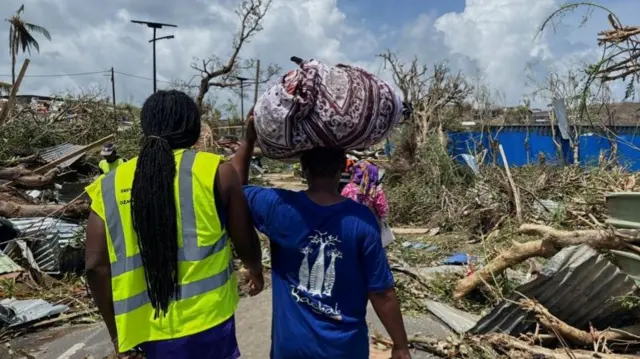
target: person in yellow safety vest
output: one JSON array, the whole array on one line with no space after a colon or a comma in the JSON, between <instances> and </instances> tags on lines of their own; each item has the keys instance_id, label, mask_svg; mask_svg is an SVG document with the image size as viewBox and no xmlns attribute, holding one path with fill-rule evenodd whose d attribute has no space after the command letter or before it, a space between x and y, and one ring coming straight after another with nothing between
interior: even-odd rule
<instances>
[{"instance_id":1,"label":"person in yellow safety vest","mask_svg":"<svg viewBox=\"0 0 640 359\"><path fill-rule=\"evenodd\" d=\"M90 185L86 189L92 201L87 230L85 259L88 282L92 296L105 322L119 358L136 358L144 356L149 359L238 358L239 352L235 334L234 314L239 298L234 270L231 243L247 270L250 281L249 295L260 293L264 285L261 260L261 248L239 177L231 164L221 162L221 157L215 154L190 150L200 136L200 113L194 101L185 93L173 90L156 92L145 101L141 111L141 124L144 137L139 156L119 166Z\"/></svg>"},{"instance_id":2,"label":"person in yellow safety vest","mask_svg":"<svg viewBox=\"0 0 640 359\"><path fill-rule=\"evenodd\" d=\"M101 156L105 157L99 163L99 167L102 173L102 174L106 174L113 170L126 161L127 160L118 156L116 149L114 145L110 143L104 145L101 151Z\"/></svg>"}]
</instances>

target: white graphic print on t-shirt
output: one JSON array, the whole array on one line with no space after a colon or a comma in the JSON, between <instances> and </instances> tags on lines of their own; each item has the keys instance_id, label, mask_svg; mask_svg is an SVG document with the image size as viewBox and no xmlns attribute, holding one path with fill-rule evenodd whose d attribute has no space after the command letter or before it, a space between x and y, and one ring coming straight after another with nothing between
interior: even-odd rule
<instances>
[{"instance_id":1,"label":"white graphic print on t-shirt","mask_svg":"<svg viewBox=\"0 0 640 359\"><path fill-rule=\"evenodd\" d=\"M336 247L336 243L340 242L338 237L322 232L317 231L309 237L310 241L310 245L300 249L304 256L298 272L299 285L295 286L291 285L291 294L297 302L305 304L316 312L330 317L337 320L342 319L337 303L332 307L322 303L322 299L331 297L336 278L335 264L337 259L342 258L342 254ZM309 271L310 254L314 253L315 249L318 249L316 258ZM328 257L328 267L326 270L327 261Z\"/></svg>"}]
</instances>

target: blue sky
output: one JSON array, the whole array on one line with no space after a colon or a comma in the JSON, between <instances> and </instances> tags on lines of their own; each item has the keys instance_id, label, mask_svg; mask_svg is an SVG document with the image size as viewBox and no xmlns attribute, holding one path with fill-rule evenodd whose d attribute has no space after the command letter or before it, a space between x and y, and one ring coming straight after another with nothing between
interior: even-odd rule
<instances>
[{"instance_id":1,"label":"blue sky","mask_svg":"<svg viewBox=\"0 0 640 359\"><path fill-rule=\"evenodd\" d=\"M566 16L557 33L548 32L534 40L540 22L565 1L557 0L273 0L273 5L264 22L264 29L243 48L241 55L246 58L260 58L263 64L278 64L285 70L292 67L288 57L295 55L305 58L315 58L331 64L348 63L361 66L391 81L390 75L376 55L389 49L397 53L402 61L408 61L415 56L424 64L430 65L437 61L447 61L453 71L460 71L494 91L496 105L517 105L533 91L528 82L528 65L539 80L552 71L573 67L597 59L596 33L609 27L604 13L596 11L585 27L578 27L584 9ZM142 102L151 91L151 48L147 41L150 35L148 29L129 23L132 18L179 24L179 28L165 34L175 34L175 40L158 42L158 76L161 88L176 79L196 84L200 74L190 66L194 62L214 55L226 60L238 23L234 11L236 0L200 0L181 3L167 0L115 0L107 2L76 0L3 0L2 17L7 17L24 2L26 19L50 29L53 41L40 41L41 53L31 56L30 75L56 75L51 77L31 77L24 79L23 90L41 95L98 88L110 91L109 79L102 73L84 75L62 76L66 74L107 71L113 66L120 74L116 78L117 101ZM611 7L626 24L640 24L640 0L601 0L600 4ZM230 91L211 91L210 98L218 103L238 100ZM9 56L0 56L0 76L11 73ZM8 29L0 26L0 46L7 46Z\"/></svg>"},{"instance_id":2,"label":"blue sky","mask_svg":"<svg viewBox=\"0 0 640 359\"><path fill-rule=\"evenodd\" d=\"M425 0L421 1L401 0L338 0L337 6L350 18L359 19L363 19L367 25L373 28L377 25L385 25L393 27L401 27L415 18L417 14L427 13L437 17L448 12L458 12L464 10L465 0Z\"/></svg>"}]
</instances>

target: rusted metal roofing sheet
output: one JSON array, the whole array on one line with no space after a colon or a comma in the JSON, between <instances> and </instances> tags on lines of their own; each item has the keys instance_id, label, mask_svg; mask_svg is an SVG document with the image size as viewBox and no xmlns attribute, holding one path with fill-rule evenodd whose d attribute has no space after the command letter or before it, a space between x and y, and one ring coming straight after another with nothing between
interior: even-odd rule
<instances>
[{"instance_id":1,"label":"rusted metal roofing sheet","mask_svg":"<svg viewBox=\"0 0 640 359\"><path fill-rule=\"evenodd\" d=\"M79 150L85 146L71 144L69 143L65 143L63 144L43 149L40 152L40 157L48 163L50 163L62 157L72 153ZM64 167L68 167L83 157L85 153L81 153L71 158L58 165Z\"/></svg>"},{"instance_id":2,"label":"rusted metal roofing sheet","mask_svg":"<svg viewBox=\"0 0 640 359\"><path fill-rule=\"evenodd\" d=\"M587 245L564 248L548 262L537 277L517 288L515 292L536 300L548 309L550 313L570 325L588 331L590 322L598 329L605 329L611 326L618 326L632 319L632 314L625 309L617 298L630 295L638 290L633 280L607 259ZM493 311L481 319L475 327L470 330L473 334L483 334L496 332L505 333L517 337L519 334L535 330L536 322L533 316L523 310L516 302L524 297L516 294L493 309Z\"/></svg>"}]
</instances>

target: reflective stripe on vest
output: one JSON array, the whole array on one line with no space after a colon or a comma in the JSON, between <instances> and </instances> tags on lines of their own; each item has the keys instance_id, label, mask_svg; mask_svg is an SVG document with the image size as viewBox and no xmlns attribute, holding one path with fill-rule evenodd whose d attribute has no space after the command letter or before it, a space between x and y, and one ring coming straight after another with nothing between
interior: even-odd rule
<instances>
[{"instance_id":1,"label":"reflective stripe on vest","mask_svg":"<svg viewBox=\"0 0 640 359\"><path fill-rule=\"evenodd\" d=\"M178 248L178 261L200 261L223 250L227 244L227 233L213 245L207 246L198 246L195 210L193 200L193 175L192 168L194 164L196 153L192 151L184 151L182 157L178 174L179 178L179 197L182 225L183 247ZM116 198L115 183L115 175L117 169L102 179L102 196L104 203L107 226L110 235L117 260L111 264L111 276L115 277L143 266L140 253L127 257L124 231ZM202 280L180 285L181 300L214 290L222 286L230 279L233 272L231 260L226 270ZM114 314L118 315L127 313L151 302L147 290L126 299L114 301Z\"/></svg>"}]
</instances>

